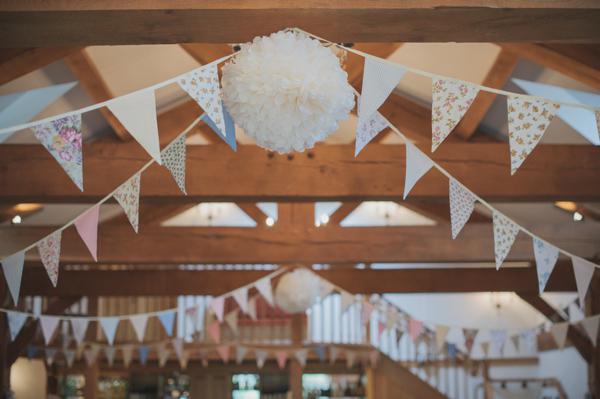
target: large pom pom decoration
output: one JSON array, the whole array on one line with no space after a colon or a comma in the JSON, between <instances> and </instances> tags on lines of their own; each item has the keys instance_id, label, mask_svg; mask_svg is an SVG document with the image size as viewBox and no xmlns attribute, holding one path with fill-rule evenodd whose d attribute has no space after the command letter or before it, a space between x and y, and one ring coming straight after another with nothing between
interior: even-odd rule
<instances>
[{"instance_id":1,"label":"large pom pom decoration","mask_svg":"<svg viewBox=\"0 0 600 399\"><path fill-rule=\"evenodd\" d=\"M297 269L284 275L279 281L275 291L275 302L281 309L289 313L300 313L305 311L312 305L319 293L319 278L307 269Z\"/></svg>"},{"instance_id":2,"label":"large pom pom decoration","mask_svg":"<svg viewBox=\"0 0 600 399\"><path fill-rule=\"evenodd\" d=\"M222 92L224 103L236 124L261 147L282 154L309 149L338 129L338 124L346 120L354 105L353 89L348 83L347 73L341 68L339 60L330 49L325 47L319 42L300 33L288 32L279 32L267 37L257 38L251 43L244 44L234 59L223 67Z\"/></svg>"}]
</instances>

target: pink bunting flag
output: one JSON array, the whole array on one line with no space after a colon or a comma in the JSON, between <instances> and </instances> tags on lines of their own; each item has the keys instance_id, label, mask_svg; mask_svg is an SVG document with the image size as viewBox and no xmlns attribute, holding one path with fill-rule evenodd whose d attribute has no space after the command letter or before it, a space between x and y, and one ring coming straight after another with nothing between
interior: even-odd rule
<instances>
[{"instance_id":1,"label":"pink bunting flag","mask_svg":"<svg viewBox=\"0 0 600 399\"><path fill-rule=\"evenodd\" d=\"M83 215L74 222L76 229L90 252L94 260L97 261L97 238L98 226L99 206L97 205Z\"/></svg>"},{"instance_id":2,"label":"pink bunting flag","mask_svg":"<svg viewBox=\"0 0 600 399\"><path fill-rule=\"evenodd\" d=\"M375 306L368 302L363 302L362 304L362 308L361 317L362 325L364 325L368 324L370 317L371 313L375 310Z\"/></svg>"},{"instance_id":3,"label":"pink bunting flag","mask_svg":"<svg viewBox=\"0 0 600 399\"><path fill-rule=\"evenodd\" d=\"M211 301L210 306L220 323L222 323L223 322L225 297L216 297Z\"/></svg>"},{"instance_id":4,"label":"pink bunting flag","mask_svg":"<svg viewBox=\"0 0 600 399\"><path fill-rule=\"evenodd\" d=\"M424 325L424 323L413 319L409 319L409 329L412 341L414 342L419 335Z\"/></svg>"},{"instance_id":5,"label":"pink bunting flag","mask_svg":"<svg viewBox=\"0 0 600 399\"><path fill-rule=\"evenodd\" d=\"M61 231L59 230L48 236L39 242L37 246L42 262L54 287L56 287L59 270L59 264L61 241Z\"/></svg>"},{"instance_id":6,"label":"pink bunting flag","mask_svg":"<svg viewBox=\"0 0 600 399\"><path fill-rule=\"evenodd\" d=\"M596 269L596 265L584 259L574 256L571 258L578 292L580 307L583 309L585 301L585 297L592 278Z\"/></svg>"},{"instance_id":7,"label":"pink bunting flag","mask_svg":"<svg viewBox=\"0 0 600 399\"><path fill-rule=\"evenodd\" d=\"M378 324L378 337L381 336L381 335L386 328L386 323L381 321L379 321Z\"/></svg>"},{"instance_id":8,"label":"pink bunting flag","mask_svg":"<svg viewBox=\"0 0 600 399\"><path fill-rule=\"evenodd\" d=\"M219 355L225 364L227 364L229 361L229 346L227 345L221 345L223 346L218 346L216 349Z\"/></svg>"},{"instance_id":9,"label":"pink bunting flag","mask_svg":"<svg viewBox=\"0 0 600 399\"><path fill-rule=\"evenodd\" d=\"M467 328L463 328L463 332L465 339L465 345L468 351L470 352L472 348L475 338L478 332L478 329Z\"/></svg>"},{"instance_id":10,"label":"pink bunting flag","mask_svg":"<svg viewBox=\"0 0 600 399\"><path fill-rule=\"evenodd\" d=\"M216 321L209 325L207 329L211 337L215 343L220 343L220 324Z\"/></svg>"},{"instance_id":11,"label":"pink bunting flag","mask_svg":"<svg viewBox=\"0 0 600 399\"><path fill-rule=\"evenodd\" d=\"M277 363L280 369L284 369L285 367L288 355L288 352L286 351L276 351L275 353L275 357L277 361Z\"/></svg>"}]
</instances>

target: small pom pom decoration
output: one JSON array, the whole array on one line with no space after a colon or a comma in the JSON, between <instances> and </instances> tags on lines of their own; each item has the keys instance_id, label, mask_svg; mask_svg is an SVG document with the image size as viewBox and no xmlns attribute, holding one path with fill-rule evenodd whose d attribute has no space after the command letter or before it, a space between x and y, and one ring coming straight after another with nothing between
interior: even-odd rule
<instances>
[{"instance_id":1,"label":"small pom pom decoration","mask_svg":"<svg viewBox=\"0 0 600 399\"><path fill-rule=\"evenodd\" d=\"M289 313L300 313L305 311L312 305L319 293L319 278L311 272L305 269L297 269L284 275L279 281L275 291L275 302L281 309Z\"/></svg>"},{"instance_id":2,"label":"small pom pom decoration","mask_svg":"<svg viewBox=\"0 0 600 399\"><path fill-rule=\"evenodd\" d=\"M256 37L252 43L244 44L234 58L222 68L222 97L228 111L237 125L262 148L282 154L309 149L338 129L339 123L346 120L354 105L354 92L348 81L348 74L341 68L339 60L330 49L325 47L319 42L300 33L290 32L279 32L267 37Z\"/></svg>"}]
</instances>

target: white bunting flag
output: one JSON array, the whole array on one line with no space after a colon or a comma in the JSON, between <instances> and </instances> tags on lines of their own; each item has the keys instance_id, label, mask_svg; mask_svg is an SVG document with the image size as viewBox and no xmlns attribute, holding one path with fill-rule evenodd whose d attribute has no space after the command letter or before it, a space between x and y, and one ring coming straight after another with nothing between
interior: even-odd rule
<instances>
[{"instance_id":1,"label":"white bunting flag","mask_svg":"<svg viewBox=\"0 0 600 399\"><path fill-rule=\"evenodd\" d=\"M59 262L61 242L61 231L58 230L40 241L37 246L40 256L42 262L54 287L56 287L59 270Z\"/></svg>"},{"instance_id":2,"label":"white bunting flag","mask_svg":"<svg viewBox=\"0 0 600 399\"><path fill-rule=\"evenodd\" d=\"M247 309L248 307L248 314L252 321L257 321L257 311L256 302L258 297L254 295L248 302Z\"/></svg>"},{"instance_id":3,"label":"white bunting flag","mask_svg":"<svg viewBox=\"0 0 600 399\"><path fill-rule=\"evenodd\" d=\"M235 309L225 315L224 319L227 324L230 328L232 330L233 334L237 334L238 328L238 309Z\"/></svg>"},{"instance_id":4,"label":"white bunting flag","mask_svg":"<svg viewBox=\"0 0 600 399\"><path fill-rule=\"evenodd\" d=\"M11 342L15 340L15 339L19 333L28 317L28 315L24 313L15 312L11 311L6 311L6 315L10 332Z\"/></svg>"},{"instance_id":5,"label":"white bunting flag","mask_svg":"<svg viewBox=\"0 0 600 399\"><path fill-rule=\"evenodd\" d=\"M596 315L585 319L580 322L581 326L583 327L591 341L594 347L596 346L598 334L600 319L600 315Z\"/></svg>"},{"instance_id":6,"label":"white bunting flag","mask_svg":"<svg viewBox=\"0 0 600 399\"><path fill-rule=\"evenodd\" d=\"M550 326L550 330L558 346L562 350L565 344L568 332L569 326L569 322L563 322L561 323L555 323Z\"/></svg>"},{"instance_id":7,"label":"white bunting flag","mask_svg":"<svg viewBox=\"0 0 600 399\"><path fill-rule=\"evenodd\" d=\"M51 366L53 364L57 351L56 349L52 348L45 348L46 362L47 366Z\"/></svg>"},{"instance_id":8,"label":"white bunting flag","mask_svg":"<svg viewBox=\"0 0 600 399\"><path fill-rule=\"evenodd\" d=\"M511 159L511 174L514 174L516 171L538 143L560 106L560 105L522 97L514 95L507 96L509 139Z\"/></svg>"},{"instance_id":9,"label":"white bunting flag","mask_svg":"<svg viewBox=\"0 0 600 399\"><path fill-rule=\"evenodd\" d=\"M113 344L118 324L119 324L119 318L115 317L103 317L99 319L99 320L108 341L109 345Z\"/></svg>"},{"instance_id":10,"label":"white bunting flag","mask_svg":"<svg viewBox=\"0 0 600 399\"><path fill-rule=\"evenodd\" d=\"M216 297L211 301L210 306L218 320L220 324L221 323L223 322L224 308L224 297Z\"/></svg>"},{"instance_id":11,"label":"white bunting flag","mask_svg":"<svg viewBox=\"0 0 600 399\"><path fill-rule=\"evenodd\" d=\"M140 171L119 187L114 195L114 197L123 208L128 218L136 233L138 232L139 216L139 198L141 179L141 172Z\"/></svg>"},{"instance_id":12,"label":"white bunting flag","mask_svg":"<svg viewBox=\"0 0 600 399\"><path fill-rule=\"evenodd\" d=\"M383 130L388 127L387 121L376 111L361 125L357 126L355 145L355 158L363 148L378 134ZM359 109L360 107L360 99L359 101Z\"/></svg>"},{"instance_id":13,"label":"white bunting flag","mask_svg":"<svg viewBox=\"0 0 600 399\"><path fill-rule=\"evenodd\" d=\"M45 345L48 345L53 337L55 331L60 321L60 317L48 316L39 316L39 320L44 338L45 342Z\"/></svg>"},{"instance_id":14,"label":"white bunting flag","mask_svg":"<svg viewBox=\"0 0 600 399\"><path fill-rule=\"evenodd\" d=\"M498 270L506 257L507 256L519 230L518 226L514 222L503 215L494 211L493 216L494 241L495 245L495 255L496 269Z\"/></svg>"},{"instance_id":15,"label":"white bunting flag","mask_svg":"<svg viewBox=\"0 0 600 399\"><path fill-rule=\"evenodd\" d=\"M255 354L257 365L257 366L260 370L263 367L266 360L268 356L268 352L263 350L257 350L256 349Z\"/></svg>"},{"instance_id":16,"label":"white bunting flag","mask_svg":"<svg viewBox=\"0 0 600 399\"><path fill-rule=\"evenodd\" d=\"M218 128L223 139L226 137L226 129L221 99L221 93L217 68L216 64L199 68L194 70L179 78L178 82L179 86L191 96L203 109Z\"/></svg>"},{"instance_id":17,"label":"white bunting flag","mask_svg":"<svg viewBox=\"0 0 600 399\"><path fill-rule=\"evenodd\" d=\"M111 368L113 365L116 352L116 348L114 347L105 347L104 349L104 353L107 359L108 364Z\"/></svg>"},{"instance_id":18,"label":"white bunting flag","mask_svg":"<svg viewBox=\"0 0 600 399\"><path fill-rule=\"evenodd\" d=\"M594 274L596 267L593 263L581 258L573 256L571 258L576 282L580 304L580 308L583 309L585 301L585 297L588 290L589 285Z\"/></svg>"},{"instance_id":19,"label":"white bunting flag","mask_svg":"<svg viewBox=\"0 0 600 399\"><path fill-rule=\"evenodd\" d=\"M533 329L521 330L520 333L520 339L523 349L524 347L525 352L529 354L533 354L537 353L537 329Z\"/></svg>"},{"instance_id":20,"label":"white bunting flag","mask_svg":"<svg viewBox=\"0 0 600 399\"><path fill-rule=\"evenodd\" d=\"M254 284L257 289L264 299L269 303L271 307L274 307L274 303L272 289L271 282L270 278L267 277L260 280L259 280Z\"/></svg>"},{"instance_id":21,"label":"white bunting flag","mask_svg":"<svg viewBox=\"0 0 600 399\"><path fill-rule=\"evenodd\" d=\"M87 330L89 323L89 319L82 317L80 318L72 318L71 323L73 335L78 345L81 345L86 336Z\"/></svg>"},{"instance_id":22,"label":"white bunting flag","mask_svg":"<svg viewBox=\"0 0 600 399\"><path fill-rule=\"evenodd\" d=\"M248 313L248 288L242 287L232 292L232 296L238 304L243 313Z\"/></svg>"},{"instance_id":23,"label":"white bunting flag","mask_svg":"<svg viewBox=\"0 0 600 399\"><path fill-rule=\"evenodd\" d=\"M433 161L424 154L411 143L407 141L406 143L406 172L404 194L403 198L405 199L418 180L434 166Z\"/></svg>"},{"instance_id":24,"label":"white bunting flag","mask_svg":"<svg viewBox=\"0 0 600 399\"><path fill-rule=\"evenodd\" d=\"M132 345L128 345L121 348L122 350L123 362L126 369L130 364L132 360L133 356L134 346Z\"/></svg>"},{"instance_id":25,"label":"white bunting flag","mask_svg":"<svg viewBox=\"0 0 600 399\"><path fill-rule=\"evenodd\" d=\"M342 304L341 309L341 313L343 313L348 309L350 305L354 304L355 298L353 297L355 296L350 293L342 290L341 294L341 298Z\"/></svg>"},{"instance_id":26,"label":"white bunting flag","mask_svg":"<svg viewBox=\"0 0 600 399\"><path fill-rule=\"evenodd\" d=\"M182 338L178 338L172 341L172 345L176 354L179 360L182 357L183 349L184 342Z\"/></svg>"},{"instance_id":27,"label":"white bunting flag","mask_svg":"<svg viewBox=\"0 0 600 399\"><path fill-rule=\"evenodd\" d=\"M97 205L76 220L74 224L80 236L86 245L95 261L97 261L97 236L98 226L99 206Z\"/></svg>"},{"instance_id":28,"label":"white bunting flag","mask_svg":"<svg viewBox=\"0 0 600 399\"><path fill-rule=\"evenodd\" d=\"M107 107L117 118L129 132L152 157L157 163L162 165L160 150L156 111L155 93L152 89L138 94L123 97L108 104Z\"/></svg>"},{"instance_id":29,"label":"white bunting flag","mask_svg":"<svg viewBox=\"0 0 600 399\"><path fill-rule=\"evenodd\" d=\"M559 253L558 248L534 236L533 241L534 253L536 262L540 296L543 292L548 280L557 261Z\"/></svg>"},{"instance_id":30,"label":"white bunting flag","mask_svg":"<svg viewBox=\"0 0 600 399\"><path fill-rule=\"evenodd\" d=\"M76 354L76 351L74 350L65 349L64 351L63 349L63 354L64 354L67 364L68 367L72 367L74 363Z\"/></svg>"},{"instance_id":31,"label":"white bunting flag","mask_svg":"<svg viewBox=\"0 0 600 399\"><path fill-rule=\"evenodd\" d=\"M133 315L129 317L131 323L135 332L139 342L143 342L148 319L148 314L136 314L138 315Z\"/></svg>"},{"instance_id":32,"label":"white bunting flag","mask_svg":"<svg viewBox=\"0 0 600 399\"><path fill-rule=\"evenodd\" d=\"M333 364L335 363L339 354L340 349L337 347L331 347L329 351L330 355L330 363Z\"/></svg>"},{"instance_id":33,"label":"white bunting flag","mask_svg":"<svg viewBox=\"0 0 600 399\"><path fill-rule=\"evenodd\" d=\"M82 130L81 115L79 114L58 119L32 127L31 129L38 140L51 154L80 190L83 191L82 152Z\"/></svg>"},{"instance_id":34,"label":"white bunting flag","mask_svg":"<svg viewBox=\"0 0 600 399\"><path fill-rule=\"evenodd\" d=\"M22 251L2 260L2 265L4 276L6 280L8 287L13 299L15 306L17 305L18 301L21 281L24 263L24 252Z\"/></svg>"},{"instance_id":35,"label":"white bunting flag","mask_svg":"<svg viewBox=\"0 0 600 399\"><path fill-rule=\"evenodd\" d=\"M87 365L88 367L92 367L95 363L98 352L99 351L92 347L85 350L84 350L83 354Z\"/></svg>"},{"instance_id":36,"label":"white bunting flag","mask_svg":"<svg viewBox=\"0 0 600 399\"><path fill-rule=\"evenodd\" d=\"M502 354L503 349L507 334L507 330L491 330L490 332L492 345L497 354Z\"/></svg>"},{"instance_id":37,"label":"white bunting flag","mask_svg":"<svg viewBox=\"0 0 600 399\"><path fill-rule=\"evenodd\" d=\"M307 359L308 353L308 349L301 349L295 351L295 357L298 362L302 368L305 368L306 366Z\"/></svg>"},{"instance_id":38,"label":"white bunting flag","mask_svg":"<svg viewBox=\"0 0 600 399\"><path fill-rule=\"evenodd\" d=\"M288 352L284 350L282 351L276 351L275 353L275 357L278 365L280 369L284 370L287 361L288 353Z\"/></svg>"},{"instance_id":39,"label":"white bunting flag","mask_svg":"<svg viewBox=\"0 0 600 399\"><path fill-rule=\"evenodd\" d=\"M477 87L461 82L456 82L444 79L434 79L432 87L432 153L437 148L456 126L462 118L473 102L479 91Z\"/></svg>"},{"instance_id":40,"label":"white bunting flag","mask_svg":"<svg viewBox=\"0 0 600 399\"><path fill-rule=\"evenodd\" d=\"M365 58L361 99L358 109L358 126L362 126L367 120L386 100L405 75L406 71L395 66L370 58Z\"/></svg>"},{"instance_id":41,"label":"white bunting flag","mask_svg":"<svg viewBox=\"0 0 600 399\"><path fill-rule=\"evenodd\" d=\"M450 326L436 325L436 332L435 330L436 338L436 345L437 351L440 351L444 346L446 337L450 329Z\"/></svg>"},{"instance_id":42,"label":"white bunting flag","mask_svg":"<svg viewBox=\"0 0 600 399\"><path fill-rule=\"evenodd\" d=\"M217 346L216 350L223 362L226 364L229 362L229 346L227 345Z\"/></svg>"},{"instance_id":43,"label":"white bunting flag","mask_svg":"<svg viewBox=\"0 0 600 399\"><path fill-rule=\"evenodd\" d=\"M244 347L238 346L235 348L236 356L236 362L238 365L242 364L243 360L245 357L248 351L248 349Z\"/></svg>"},{"instance_id":44,"label":"white bunting flag","mask_svg":"<svg viewBox=\"0 0 600 399\"><path fill-rule=\"evenodd\" d=\"M182 135L169 144L161 153L163 164L171 173L176 183L183 193L187 195L185 188L186 162L186 135Z\"/></svg>"},{"instance_id":45,"label":"white bunting flag","mask_svg":"<svg viewBox=\"0 0 600 399\"><path fill-rule=\"evenodd\" d=\"M459 183L455 179L451 178L449 180L449 197L451 218L452 238L455 239L470 217L474 209L474 205L476 198L472 192Z\"/></svg>"}]
</instances>

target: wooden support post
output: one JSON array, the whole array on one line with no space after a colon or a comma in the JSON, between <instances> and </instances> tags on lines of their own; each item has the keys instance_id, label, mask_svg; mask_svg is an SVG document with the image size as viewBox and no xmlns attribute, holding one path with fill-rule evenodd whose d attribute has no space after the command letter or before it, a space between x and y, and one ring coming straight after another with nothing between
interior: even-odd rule
<instances>
[{"instance_id":1,"label":"wooden support post","mask_svg":"<svg viewBox=\"0 0 600 399\"><path fill-rule=\"evenodd\" d=\"M290 361L290 390L292 393L292 399L302 399L302 380L303 368L296 359ZM303 313L292 314L291 334L292 346L298 346L302 344L303 318Z\"/></svg>"}]
</instances>

